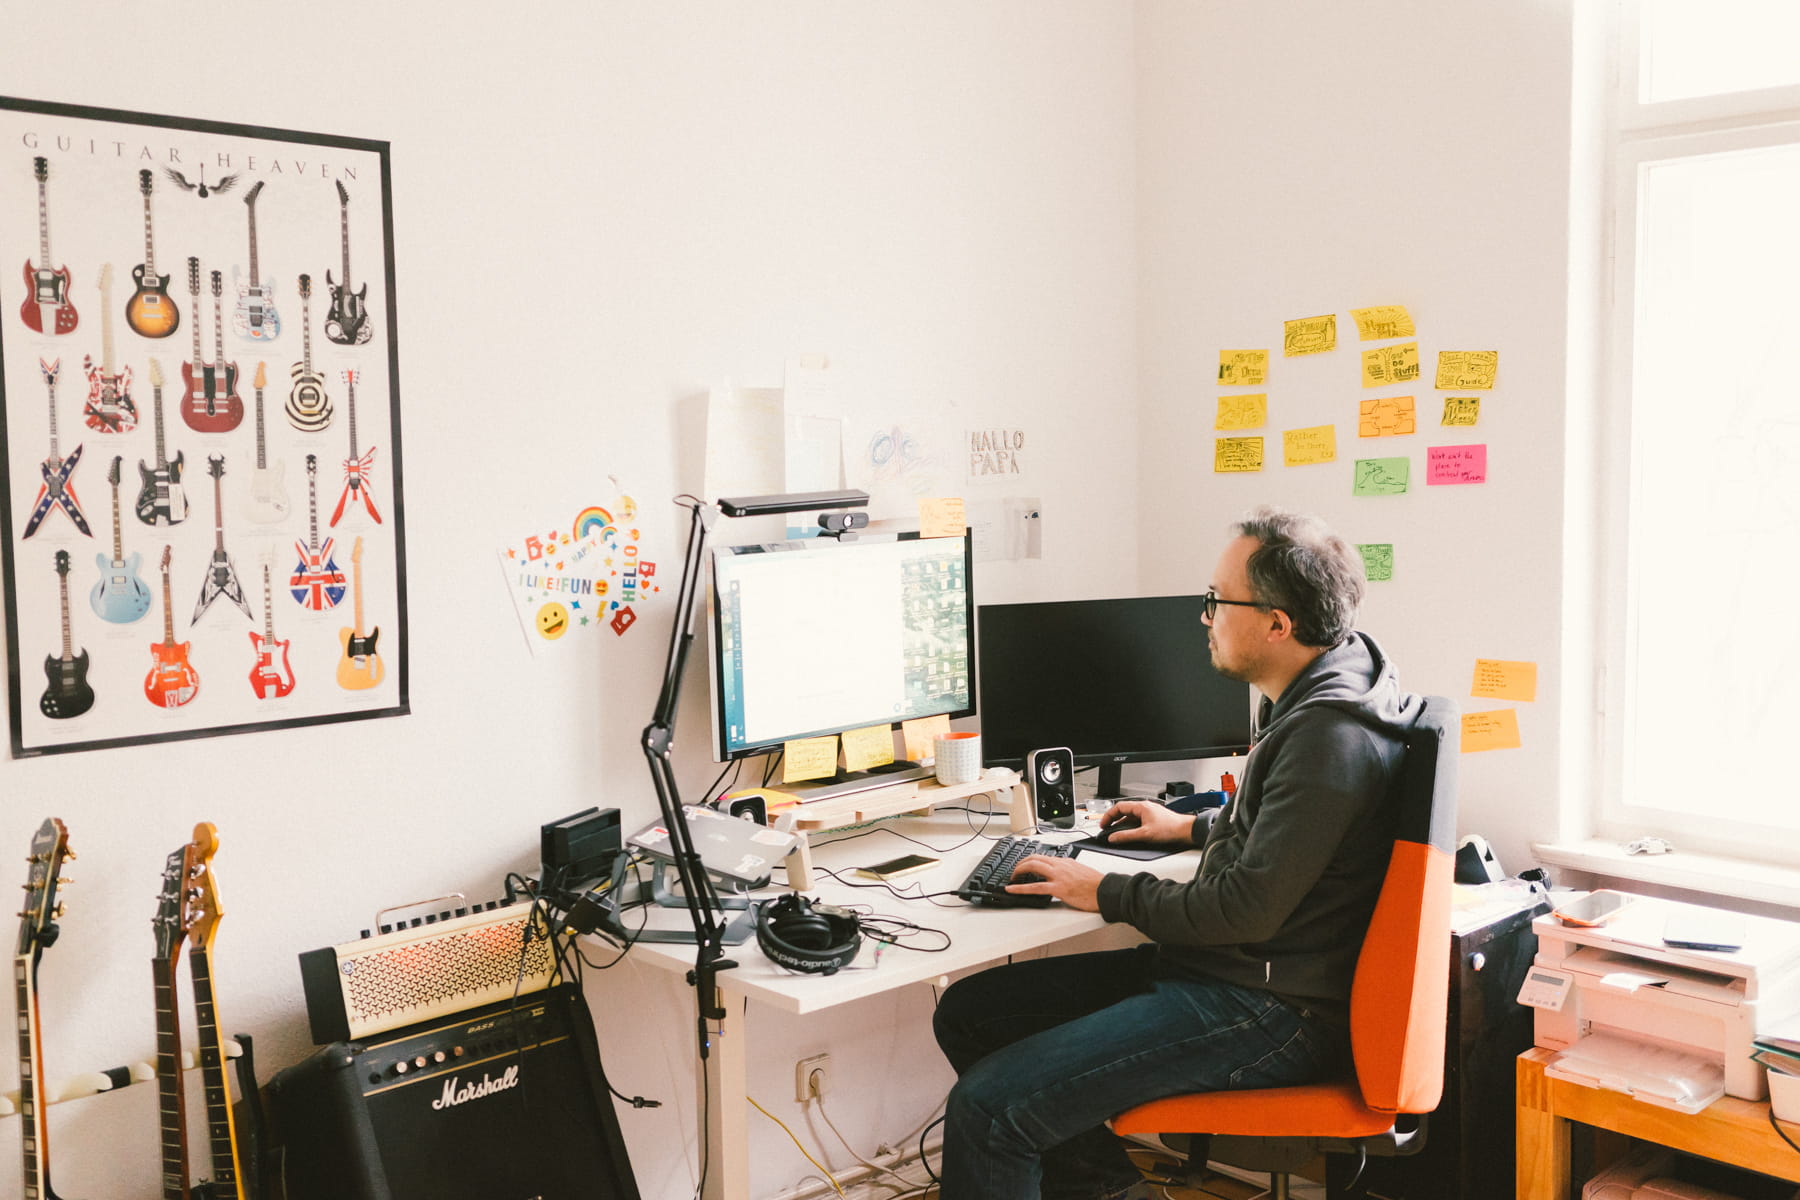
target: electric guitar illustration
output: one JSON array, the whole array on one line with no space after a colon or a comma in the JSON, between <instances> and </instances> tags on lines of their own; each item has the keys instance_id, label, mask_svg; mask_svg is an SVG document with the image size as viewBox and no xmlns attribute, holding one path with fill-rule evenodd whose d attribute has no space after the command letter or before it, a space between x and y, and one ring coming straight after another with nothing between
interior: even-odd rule
<instances>
[{"instance_id":1,"label":"electric guitar illustration","mask_svg":"<svg viewBox=\"0 0 1800 1200\"><path fill-rule=\"evenodd\" d=\"M193 1187L192 1200L251 1200L242 1178L231 1100L224 1067L225 1057L210 966L210 960L223 912L211 863L218 847L217 828L208 821L196 825L190 846L194 863L190 891L195 911L189 955L190 979L194 998L199 1062L206 1105L212 1178Z\"/></svg>"},{"instance_id":2,"label":"electric guitar illustration","mask_svg":"<svg viewBox=\"0 0 1800 1200\"><path fill-rule=\"evenodd\" d=\"M148 525L167 527L185 521L189 508L180 480L185 456L179 450L173 461L168 460L165 452L163 411L161 394L164 380L158 359L149 360L149 375L152 383L156 464L154 468L139 460L141 486L134 509L139 520Z\"/></svg>"},{"instance_id":3,"label":"electric guitar illustration","mask_svg":"<svg viewBox=\"0 0 1800 1200\"><path fill-rule=\"evenodd\" d=\"M265 629L262 634L252 631L249 635L257 660L250 673L250 682L259 699L286 697L293 689L295 681L289 662L289 640L276 640L273 630L271 578L269 566L266 562L263 566L265 620Z\"/></svg>"},{"instance_id":4,"label":"electric guitar illustration","mask_svg":"<svg viewBox=\"0 0 1800 1200\"><path fill-rule=\"evenodd\" d=\"M333 413L332 406L324 387L325 377L313 369L310 336L310 314L311 280L309 275L303 274L297 279L302 305L303 335L303 360L292 365L291 372L293 382L286 408L287 417L294 427L303 432L318 432L329 426Z\"/></svg>"},{"instance_id":5,"label":"electric guitar illustration","mask_svg":"<svg viewBox=\"0 0 1800 1200\"><path fill-rule=\"evenodd\" d=\"M333 607L342 600L346 588L344 575L331 558L334 539L329 537L320 546L317 525L316 487L317 457L309 454L306 459L308 485L310 542L295 541L299 562L289 581L291 594L298 603L314 612Z\"/></svg>"},{"instance_id":6,"label":"electric guitar illustration","mask_svg":"<svg viewBox=\"0 0 1800 1200\"><path fill-rule=\"evenodd\" d=\"M215 348L217 359L208 363L201 359L201 336L199 319L200 267L198 258L189 257L190 292L196 317L193 323L193 359L182 367L186 389L181 409L183 420L198 432L225 433L238 427L244 417L244 406L236 391L238 372L237 364L224 360L222 332L222 277L218 271L211 272L211 289L215 302Z\"/></svg>"},{"instance_id":7,"label":"electric guitar illustration","mask_svg":"<svg viewBox=\"0 0 1800 1200\"><path fill-rule=\"evenodd\" d=\"M20 1091L18 1111L22 1119L23 1197L27 1200L58 1200L49 1179L49 1158L41 1032L36 974L43 950L54 944L60 931L56 923L65 912L58 898L59 885L73 884L73 879L59 879L62 862L77 858L69 847L66 828L59 819L46 819L34 835L27 860L30 865L15 956L15 997L17 1016Z\"/></svg>"},{"instance_id":8,"label":"electric guitar illustration","mask_svg":"<svg viewBox=\"0 0 1800 1200\"><path fill-rule=\"evenodd\" d=\"M152 644L153 665L145 680L145 695L151 703L160 708L173 708L188 704L197 693L199 682L198 674L188 661L189 643L176 643L174 639L172 609L170 595L170 571L172 548L166 544L161 562L162 596L165 613L165 638L161 644Z\"/></svg>"},{"instance_id":9,"label":"electric guitar illustration","mask_svg":"<svg viewBox=\"0 0 1800 1200\"><path fill-rule=\"evenodd\" d=\"M370 689L380 683L385 675L385 667L376 649L379 627L363 632L362 575L361 563L364 540L359 536L353 546L352 558L354 582L353 628L340 628L339 637L343 653L337 668L337 683L346 690Z\"/></svg>"},{"instance_id":10,"label":"electric guitar illustration","mask_svg":"<svg viewBox=\"0 0 1800 1200\"><path fill-rule=\"evenodd\" d=\"M129 365L118 371L114 370L113 325L111 292L112 265L108 263L102 266L99 278L102 308L102 362L96 365L90 356L84 356L83 367L89 382L89 393L83 416L88 426L102 433L127 433L137 427L138 413L130 396L131 370Z\"/></svg>"},{"instance_id":11,"label":"electric guitar illustration","mask_svg":"<svg viewBox=\"0 0 1800 1200\"><path fill-rule=\"evenodd\" d=\"M213 601L222 595L234 603L253 621L254 615L248 604L232 563L225 549L223 534L222 479L224 472L224 456L214 455L208 458L208 472L214 480L215 516L215 545L191 623L197 623Z\"/></svg>"},{"instance_id":12,"label":"electric guitar illustration","mask_svg":"<svg viewBox=\"0 0 1800 1200\"><path fill-rule=\"evenodd\" d=\"M355 386L360 377L360 370L348 369L342 373L346 384L350 455L344 462L345 482L330 522L334 528L344 514L347 504L354 498L359 498L371 518L377 523L381 523L381 517L374 505L369 478L377 451L371 446L363 455L358 456L355 415Z\"/></svg>"},{"instance_id":13,"label":"electric guitar illustration","mask_svg":"<svg viewBox=\"0 0 1800 1200\"><path fill-rule=\"evenodd\" d=\"M82 455L80 444L66 460L59 453L55 395L61 359L47 362L40 357L40 368L49 394L50 455L40 467L43 480L22 536L28 539L35 534L52 507L61 508L82 534L92 537L91 531L74 492L71 477Z\"/></svg>"},{"instance_id":14,"label":"electric guitar illustration","mask_svg":"<svg viewBox=\"0 0 1800 1200\"><path fill-rule=\"evenodd\" d=\"M115 455L108 474L111 487L114 535L111 559L103 553L95 556L101 577L90 592L90 605L102 619L115 624L128 624L141 619L149 610L151 599L148 587L138 575L142 555L134 551L127 559L123 554L119 493L122 458Z\"/></svg>"},{"instance_id":15,"label":"electric guitar illustration","mask_svg":"<svg viewBox=\"0 0 1800 1200\"><path fill-rule=\"evenodd\" d=\"M257 460L251 477L250 498L246 506L247 517L254 523L267 524L279 522L287 516L290 505L284 482L285 464L279 461L270 466L267 461L264 416L264 391L266 384L265 363L258 362L254 381Z\"/></svg>"},{"instance_id":16,"label":"electric guitar illustration","mask_svg":"<svg viewBox=\"0 0 1800 1200\"><path fill-rule=\"evenodd\" d=\"M59 577L62 624L62 654L60 658L54 655L47 656L45 663L48 685L40 701L40 708L44 715L53 719L66 719L80 716L92 707L96 696L86 680L90 657L85 649L78 655L73 653L67 580L71 558L65 549L55 552L55 564Z\"/></svg>"},{"instance_id":17,"label":"electric guitar illustration","mask_svg":"<svg viewBox=\"0 0 1800 1200\"><path fill-rule=\"evenodd\" d=\"M341 207L342 281L334 283L328 268L327 279L331 294L331 305L324 326L327 337L333 342L343 345L360 345L368 342L373 334L365 301L368 284L356 291L351 291L351 281L348 224L349 196L339 180L336 185Z\"/></svg>"},{"instance_id":18,"label":"electric guitar illustration","mask_svg":"<svg viewBox=\"0 0 1800 1200\"><path fill-rule=\"evenodd\" d=\"M152 921L156 952L152 961L157 1041L156 1074L159 1096L163 1200L189 1200L187 1090L181 1079L182 1049L176 968L183 942L193 922L191 881L195 874L194 847L190 842L170 853L166 859L156 913Z\"/></svg>"},{"instance_id":19,"label":"electric guitar illustration","mask_svg":"<svg viewBox=\"0 0 1800 1200\"><path fill-rule=\"evenodd\" d=\"M34 171L37 181L40 224L40 267L34 268L28 257L24 265L24 278L27 295L21 306L21 315L26 325L34 332L61 335L72 332L78 325L78 314L69 300L71 276L67 266L52 268L50 251L46 188L49 171L46 157L34 157ZM50 328L46 330L45 313L50 315Z\"/></svg>"},{"instance_id":20,"label":"electric guitar illustration","mask_svg":"<svg viewBox=\"0 0 1800 1200\"><path fill-rule=\"evenodd\" d=\"M279 336L281 325L273 300L273 284L259 284L259 274L255 203L266 181L258 181L243 198L248 210L249 248L249 283L237 280L238 298L234 312L234 330L239 336L262 342L270 341Z\"/></svg>"},{"instance_id":21,"label":"electric guitar illustration","mask_svg":"<svg viewBox=\"0 0 1800 1200\"><path fill-rule=\"evenodd\" d=\"M179 310L168 294L168 274L158 275L155 270L151 203L153 176L149 169L139 171L140 189L144 202L145 261L132 270L137 290L127 302L125 312L127 324L141 336L156 339L168 337L176 331L180 322Z\"/></svg>"}]
</instances>

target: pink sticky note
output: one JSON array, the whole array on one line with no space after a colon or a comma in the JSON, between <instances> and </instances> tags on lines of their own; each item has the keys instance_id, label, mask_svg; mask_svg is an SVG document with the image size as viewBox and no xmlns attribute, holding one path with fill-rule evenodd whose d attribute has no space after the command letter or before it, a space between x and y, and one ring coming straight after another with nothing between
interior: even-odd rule
<instances>
[{"instance_id":1,"label":"pink sticky note","mask_svg":"<svg viewBox=\"0 0 1800 1200\"><path fill-rule=\"evenodd\" d=\"M1427 447L1427 485L1467 484L1486 482L1487 446L1483 444L1450 446Z\"/></svg>"}]
</instances>

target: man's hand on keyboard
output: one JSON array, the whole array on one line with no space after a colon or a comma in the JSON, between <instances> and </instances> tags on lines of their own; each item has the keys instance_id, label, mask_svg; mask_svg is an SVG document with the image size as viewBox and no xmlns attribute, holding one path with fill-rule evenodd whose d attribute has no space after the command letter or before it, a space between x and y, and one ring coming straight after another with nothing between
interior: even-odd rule
<instances>
[{"instance_id":1,"label":"man's hand on keyboard","mask_svg":"<svg viewBox=\"0 0 1800 1200\"><path fill-rule=\"evenodd\" d=\"M1020 861L1015 869L1014 878L1026 875L1041 877L1041 882L1009 884L1006 891L1017 894L1049 895L1076 909L1093 912L1098 911L1097 887L1103 873L1067 858L1032 855Z\"/></svg>"}]
</instances>

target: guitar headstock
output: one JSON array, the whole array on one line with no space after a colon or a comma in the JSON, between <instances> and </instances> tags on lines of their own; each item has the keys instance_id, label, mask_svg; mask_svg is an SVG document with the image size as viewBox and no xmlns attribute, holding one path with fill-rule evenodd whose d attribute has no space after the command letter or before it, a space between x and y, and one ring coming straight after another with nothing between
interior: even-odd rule
<instances>
[{"instance_id":1,"label":"guitar headstock","mask_svg":"<svg viewBox=\"0 0 1800 1200\"><path fill-rule=\"evenodd\" d=\"M174 959L184 938L192 927L191 894L188 883L193 871L193 845L185 844L167 855L162 878L162 887L152 925L156 943L156 959L163 962Z\"/></svg>"},{"instance_id":2,"label":"guitar headstock","mask_svg":"<svg viewBox=\"0 0 1800 1200\"><path fill-rule=\"evenodd\" d=\"M222 272L214 269L210 274L211 293L215 299L222 297Z\"/></svg>"},{"instance_id":3,"label":"guitar headstock","mask_svg":"<svg viewBox=\"0 0 1800 1200\"><path fill-rule=\"evenodd\" d=\"M34 172L36 180L41 183L46 182L48 177L48 167L47 158L37 155L34 159Z\"/></svg>"},{"instance_id":4,"label":"guitar headstock","mask_svg":"<svg viewBox=\"0 0 1800 1200\"><path fill-rule=\"evenodd\" d=\"M139 173L139 184L141 193L146 197L151 196L153 189L153 173L148 169L141 169Z\"/></svg>"},{"instance_id":5,"label":"guitar headstock","mask_svg":"<svg viewBox=\"0 0 1800 1200\"><path fill-rule=\"evenodd\" d=\"M259 361L253 383L254 388L259 391L263 390L266 385L266 363Z\"/></svg>"},{"instance_id":6,"label":"guitar headstock","mask_svg":"<svg viewBox=\"0 0 1800 1200\"><path fill-rule=\"evenodd\" d=\"M161 558L160 569L164 576L166 581L170 568L172 556L172 546L166 544Z\"/></svg>"},{"instance_id":7,"label":"guitar headstock","mask_svg":"<svg viewBox=\"0 0 1800 1200\"><path fill-rule=\"evenodd\" d=\"M301 274L298 278L298 286L299 294L303 300L310 299L312 288L310 274Z\"/></svg>"},{"instance_id":8,"label":"guitar headstock","mask_svg":"<svg viewBox=\"0 0 1800 1200\"><path fill-rule=\"evenodd\" d=\"M188 261L190 292L196 299L200 294L200 280L201 274L199 258L190 256Z\"/></svg>"},{"instance_id":9,"label":"guitar headstock","mask_svg":"<svg viewBox=\"0 0 1800 1200\"><path fill-rule=\"evenodd\" d=\"M336 189L342 206L347 206L349 199L347 192L340 180L335 182Z\"/></svg>"},{"instance_id":10,"label":"guitar headstock","mask_svg":"<svg viewBox=\"0 0 1800 1200\"><path fill-rule=\"evenodd\" d=\"M60 576L66 577L70 569L70 556L66 550L58 550L55 554L55 569Z\"/></svg>"},{"instance_id":11,"label":"guitar headstock","mask_svg":"<svg viewBox=\"0 0 1800 1200\"><path fill-rule=\"evenodd\" d=\"M215 479L221 479L225 472L224 465L224 455L209 455L208 460L208 475Z\"/></svg>"},{"instance_id":12,"label":"guitar headstock","mask_svg":"<svg viewBox=\"0 0 1800 1200\"><path fill-rule=\"evenodd\" d=\"M59 931L54 921L64 912L56 899L62 862L76 857L68 847L66 827L57 818L47 818L34 835L29 858L30 870L24 889L26 893L17 949L18 957L34 955L55 941Z\"/></svg>"},{"instance_id":13,"label":"guitar headstock","mask_svg":"<svg viewBox=\"0 0 1800 1200\"><path fill-rule=\"evenodd\" d=\"M316 476L317 470L317 455L309 453L306 457L306 469L309 477Z\"/></svg>"},{"instance_id":14,"label":"guitar headstock","mask_svg":"<svg viewBox=\"0 0 1800 1200\"><path fill-rule=\"evenodd\" d=\"M112 461L107 478L110 485L116 487L121 483L122 475L121 469L122 463L122 456L115 456Z\"/></svg>"},{"instance_id":15,"label":"guitar headstock","mask_svg":"<svg viewBox=\"0 0 1800 1200\"><path fill-rule=\"evenodd\" d=\"M342 376L346 384L352 388L360 381L361 370L357 368L343 369Z\"/></svg>"},{"instance_id":16,"label":"guitar headstock","mask_svg":"<svg viewBox=\"0 0 1800 1200\"><path fill-rule=\"evenodd\" d=\"M260 192L265 185L266 180L260 180L245 194L244 201L247 206L253 207Z\"/></svg>"},{"instance_id":17,"label":"guitar headstock","mask_svg":"<svg viewBox=\"0 0 1800 1200\"><path fill-rule=\"evenodd\" d=\"M57 381L60 369L60 358L51 361L47 361L40 357L40 368L47 385L54 387Z\"/></svg>"},{"instance_id":18,"label":"guitar headstock","mask_svg":"<svg viewBox=\"0 0 1800 1200\"><path fill-rule=\"evenodd\" d=\"M191 886L186 893L190 911L192 936L197 944L209 943L216 929L217 921L224 915L210 863L218 847L217 829L211 822L200 822L195 827L193 839L187 848L191 856L190 873Z\"/></svg>"},{"instance_id":19,"label":"guitar headstock","mask_svg":"<svg viewBox=\"0 0 1800 1200\"><path fill-rule=\"evenodd\" d=\"M148 371L153 388L160 388L164 381L162 370L157 359L150 357Z\"/></svg>"}]
</instances>

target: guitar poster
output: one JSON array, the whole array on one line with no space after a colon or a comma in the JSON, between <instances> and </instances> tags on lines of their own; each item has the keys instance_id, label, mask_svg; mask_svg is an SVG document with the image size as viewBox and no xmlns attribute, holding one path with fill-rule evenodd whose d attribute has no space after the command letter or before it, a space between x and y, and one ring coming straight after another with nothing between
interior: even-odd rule
<instances>
[{"instance_id":1,"label":"guitar poster","mask_svg":"<svg viewBox=\"0 0 1800 1200\"><path fill-rule=\"evenodd\" d=\"M401 457L388 143L0 97L0 261L15 264L0 271L0 546L3 550L11 752L17 757L388 716L409 712Z\"/></svg>"}]
</instances>

